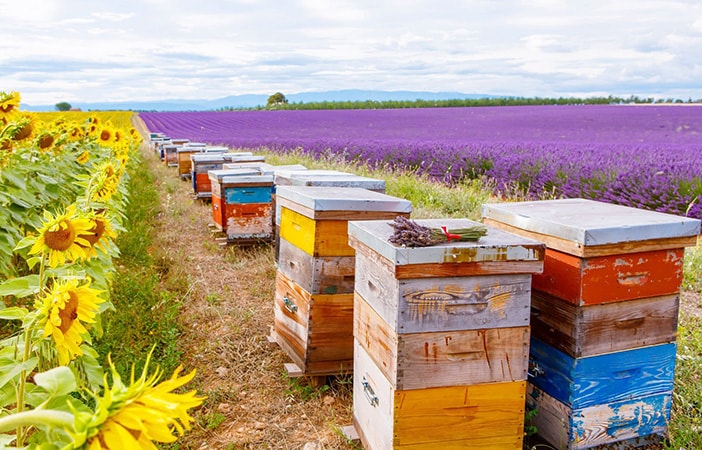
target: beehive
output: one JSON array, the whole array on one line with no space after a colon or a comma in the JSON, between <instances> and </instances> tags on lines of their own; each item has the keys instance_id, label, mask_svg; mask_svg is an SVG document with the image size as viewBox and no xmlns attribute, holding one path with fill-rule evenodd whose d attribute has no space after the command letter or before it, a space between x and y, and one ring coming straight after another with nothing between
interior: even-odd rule
<instances>
[{"instance_id":1,"label":"beehive","mask_svg":"<svg viewBox=\"0 0 702 450\"><path fill-rule=\"evenodd\" d=\"M177 163L179 176L182 178L189 178L191 175L191 170L192 166L190 158L191 154L206 153L225 153L228 151L228 147L218 146L209 146L203 143L190 142L177 149Z\"/></svg>"},{"instance_id":2,"label":"beehive","mask_svg":"<svg viewBox=\"0 0 702 450\"><path fill-rule=\"evenodd\" d=\"M356 251L354 322L354 423L366 449L417 448L522 448L525 399L529 349L529 311L532 273L542 270L545 246L539 242L492 228L477 242L449 242L421 248L406 248L390 243L389 238L394 233L389 221L358 221L349 223L349 242ZM445 225L449 230L480 225L467 219L429 219L416 222L435 229Z\"/></svg>"},{"instance_id":3,"label":"beehive","mask_svg":"<svg viewBox=\"0 0 702 450\"><path fill-rule=\"evenodd\" d=\"M223 182L226 177L241 177L258 176L262 173L254 167L247 169L230 169L212 170L208 171L208 176L210 180L211 190L213 226L220 231L226 232L228 214L226 198L227 198L227 187Z\"/></svg>"},{"instance_id":4,"label":"beehive","mask_svg":"<svg viewBox=\"0 0 702 450\"><path fill-rule=\"evenodd\" d=\"M353 288L354 250L348 246L348 221L360 219L393 219L399 215L408 216L411 210L411 203L406 200L359 188L338 188L277 186L277 201L281 208L280 229L281 252L278 264L274 311L274 324L272 337L294 362L294 369L288 372L310 376L332 375L353 369Z\"/></svg>"},{"instance_id":5,"label":"beehive","mask_svg":"<svg viewBox=\"0 0 702 450\"><path fill-rule=\"evenodd\" d=\"M672 396L679 295L684 247L695 244L700 228L699 220L581 199L556 200L483 205L484 223L547 243L543 274L534 275L532 301L532 344L529 406L538 410L535 422L539 434L559 449L584 449L599 445L625 445L629 442L652 442L666 435Z\"/></svg>"},{"instance_id":6,"label":"beehive","mask_svg":"<svg viewBox=\"0 0 702 450\"><path fill-rule=\"evenodd\" d=\"M178 159L177 150L182 147L180 145L176 145L172 143L168 143L163 145L164 157L164 162L167 166L172 167L176 167L178 164Z\"/></svg>"},{"instance_id":7,"label":"beehive","mask_svg":"<svg viewBox=\"0 0 702 450\"><path fill-rule=\"evenodd\" d=\"M208 172L211 170L221 170L224 162L224 154L217 154L195 153L190 155L191 165L191 179L194 193L196 198L211 198L212 194L211 189L211 184Z\"/></svg>"}]
</instances>

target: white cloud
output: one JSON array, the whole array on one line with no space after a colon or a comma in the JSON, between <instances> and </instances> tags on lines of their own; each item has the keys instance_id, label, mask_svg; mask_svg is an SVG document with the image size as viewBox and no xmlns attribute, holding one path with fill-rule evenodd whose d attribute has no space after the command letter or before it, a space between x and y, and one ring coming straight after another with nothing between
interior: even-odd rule
<instances>
[{"instance_id":1,"label":"white cloud","mask_svg":"<svg viewBox=\"0 0 702 450\"><path fill-rule=\"evenodd\" d=\"M547 96L601 94L669 97L681 91L684 98L702 98L700 55L702 51L702 5L697 0L679 1L648 0L572 2L552 0L515 0L500 2L477 0L438 2L427 0L351 0L278 2L271 0L210 0L204 3L181 0L128 0L116 3L105 0L28 0L18 1L0 0L3 17L11 17L0 30L0 90L20 90L27 104L52 104L58 101L139 100L170 98L217 98L229 95L281 91L287 94L315 90L360 88L364 89L450 91L504 95Z\"/></svg>"}]
</instances>

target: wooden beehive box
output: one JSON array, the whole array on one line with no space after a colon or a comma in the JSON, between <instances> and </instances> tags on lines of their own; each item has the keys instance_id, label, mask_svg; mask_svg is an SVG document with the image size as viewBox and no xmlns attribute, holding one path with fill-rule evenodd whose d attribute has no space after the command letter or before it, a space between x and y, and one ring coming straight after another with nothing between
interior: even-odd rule
<instances>
[{"instance_id":1,"label":"wooden beehive box","mask_svg":"<svg viewBox=\"0 0 702 450\"><path fill-rule=\"evenodd\" d=\"M664 419L658 420L655 425L630 426L624 432L620 419L613 416L604 419L602 412L616 409L645 411L654 407L646 403L649 399L658 406L671 404L665 399L672 396L679 294L684 246L695 245L700 228L699 220L582 199L554 200L484 205L483 214L485 223L525 236L536 238L547 244L543 273L534 276L532 306L532 363L534 376L530 380L537 394L530 404L547 411L544 416L566 412L564 424L542 418L539 433L559 448L588 448L594 444L620 445L619 440L638 439L645 441L656 438L647 435L665 433ZM670 410L657 411L659 418L669 416ZM586 386L587 395L578 390Z\"/></svg>"},{"instance_id":2,"label":"wooden beehive box","mask_svg":"<svg viewBox=\"0 0 702 450\"><path fill-rule=\"evenodd\" d=\"M298 169L293 167L288 169L281 169L276 171L274 179L276 186L292 186L292 178L301 175L322 177L324 176L328 176L351 175L348 173L334 170L312 169Z\"/></svg>"},{"instance_id":3,"label":"wooden beehive box","mask_svg":"<svg viewBox=\"0 0 702 450\"><path fill-rule=\"evenodd\" d=\"M175 164L178 168L178 175L182 178L186 178L190 176L191 164L190 156L193 154L201 153L205 146L205 144L199 145L201 143L190 143L186 146L182 146L177 149L177 155L176 159Z\"/></svg>"},{"instance_id":4,"label":"wooden beehive box","mask_svg":"<svg viewBox=\"0 0 702 450\"><path fill-rule=\"evenodd\" d=\"M278 263L278 282L275 296L273 338L295 363L296 367L292 372L308 376L332 375L353 369L353 285L354 251L348 244L348 221L364 218L393 219L399 215L408 216L411 210L411 203L406 200L359 188L338 188L277 186L277 201L281 208L281 251Z\"/></svg>"},{"instance_id":5,"label":"wooden beehive box","mask_svg":"<svg viewBox=\"0 0 702 450\"><path fill-rule=\"evenodd\" d=\"M227 220L227 205L226 200L227 192L223 181L225 177L239 177L258 176L262 173L254 167L247 169L230 169L212 170L208 171L208 176L210 180L211 190L213 226L218 230L226 232Z\"/></svg>"},{"instance_id":6,"label":"wooden beehive box","mask_svg":"<svg viewBox=\"0 0 702 450\"><path fill-rule=\"evenodd\" d=\"M221 170L224 162L224 154L200 153L195 153L190 155L191 165L191 179L194 193L196 198L211 198L211 184L208 171L213 170Z\"/></svg>"},{"instance_id":7,"label":"wooden beehive box","mask_svg":"<svg viewBox=\"0 0 702 450\"><path fill-rule=\"evenodd\" d=\"M538 434L548 442L557 450L608 449L626 450L638 448L663 448L661 444L667 431L672 403L672 396L671 392L641 396L634 400L623 400L610 403L576 408L566 405L532 384L528 382L526 407L531 410L537 409L538 413L529 424L539 429ZM654 446L647 447L648 443Z\"/></svg>"},{"instance_id":8,"label":"wooden beehive box","mask_svg":"<svg viewBox=\"0 0 702 450\"><path fill-rule=\"evenodd\" d=\"M247 243L272 240L273 232L272 206L271 199L273 187L273 177L269 175L259 174L255 175L235 176L224 176L219 183L220 187L223 192L223 214L222 231L226 233L228 242Z\"/></svg>"},{"instance_id":9,"label":"wooden beehive box","mask_svg":"<svg viewBox=\"0 0 702 450\"><path fill-rule=\"evenodd\" d=\"M412 390L395 390L362 345L354 340L353 417L354 426L366 450L415 449L477 449L522 450L523 445L526 381L451 386Z\"/></svg>"},{"instance_id":10,"label":"wooden beehive box","mask_svg":"<svg viewBox=\"0 0 702 450\"><path fill-rule=\"evenodd\" d=\"M418 248L401 247L388 241L393 232L390 221L353 221L349 225L349 240L356 253L354 332L356 351L354 370L354 421L366 448L399 448L416 445L421 448L522 448L525 388L528 368L530 286L531 274L542 269L545 246L539 242L492 228L477 242L453 242ZM397 405L397 399L419 398L428 405L430 421L423 423L415 416L413 426L402 426L405 403ZM481 225L466 219L426 219L415 221L426 227L455 229ZM379 392L377 405L368 401L368 390ZM387 423L389 428L381 433L373 423ZM378 406L383 403L395 403L392 409ZM469 397L452 397L463 392ZM428 436L426 426L432 429Z\"/></svg>"},{"instance_id":11,"label":"wooden beehive box","mask_svg":"<svg viewBox=\"0 0 702 450\"><path fill-rule=\"evenodd\" d=\"M163 144L163 151L164 157L163 159L165 164L170 167L176 167L178 164L178 157L177 152L181 147L181 146L170 143L167 144Z\"/></svg>"}]
</instances>

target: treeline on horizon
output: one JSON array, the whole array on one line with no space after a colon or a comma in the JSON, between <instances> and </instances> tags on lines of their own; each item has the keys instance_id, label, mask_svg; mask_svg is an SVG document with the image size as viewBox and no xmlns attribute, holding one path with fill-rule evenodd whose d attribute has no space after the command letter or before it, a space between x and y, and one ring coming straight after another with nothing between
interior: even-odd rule
<instances>
[{"instance_id":1,"label":"treeline on horizon","mask_svg":"<svg viewBox=\"0 0 702 450\"><path fill-rule=\"evenodd\" d=\"M586 98L566 97L551 98L545 97L493 97L435 100L418 99L414 100L373 100L339 101L295 102L284 101L266 105L247 108L235 107L225 107L217 109L217 111L250 110L314 110L337 109L382 109L405 108L454 107L505 106L548 105L583 105L612 104L697 103L702 101L690 99L686 102L682 100L669 98L664 100L651 98L643 98L636 96L625 97L608 96L606 97L590 97Z\"/></svg>"}]
</instances>

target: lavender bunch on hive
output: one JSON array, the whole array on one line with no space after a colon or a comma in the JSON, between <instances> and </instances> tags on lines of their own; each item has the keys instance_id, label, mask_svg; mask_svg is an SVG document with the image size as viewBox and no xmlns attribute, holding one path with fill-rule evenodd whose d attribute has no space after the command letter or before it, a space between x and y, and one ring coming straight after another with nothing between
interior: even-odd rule
<instances>
[{"instance_id":1,"label":"lavender bunch on hive","mask_svg":"<svg viewBox=\"0 0 702 450\"><path fill-rule=\"evenodd\" d=\"M447 227L433 228L423 226L414 221L398 215L390 225L394 228L394 233L389 237L389 242L406 247L424 247L454 240L459 241L478 241L480 237L487 235L487 228L481 225L464 228L448 230Z\"/></svg>"}]
</instances>

